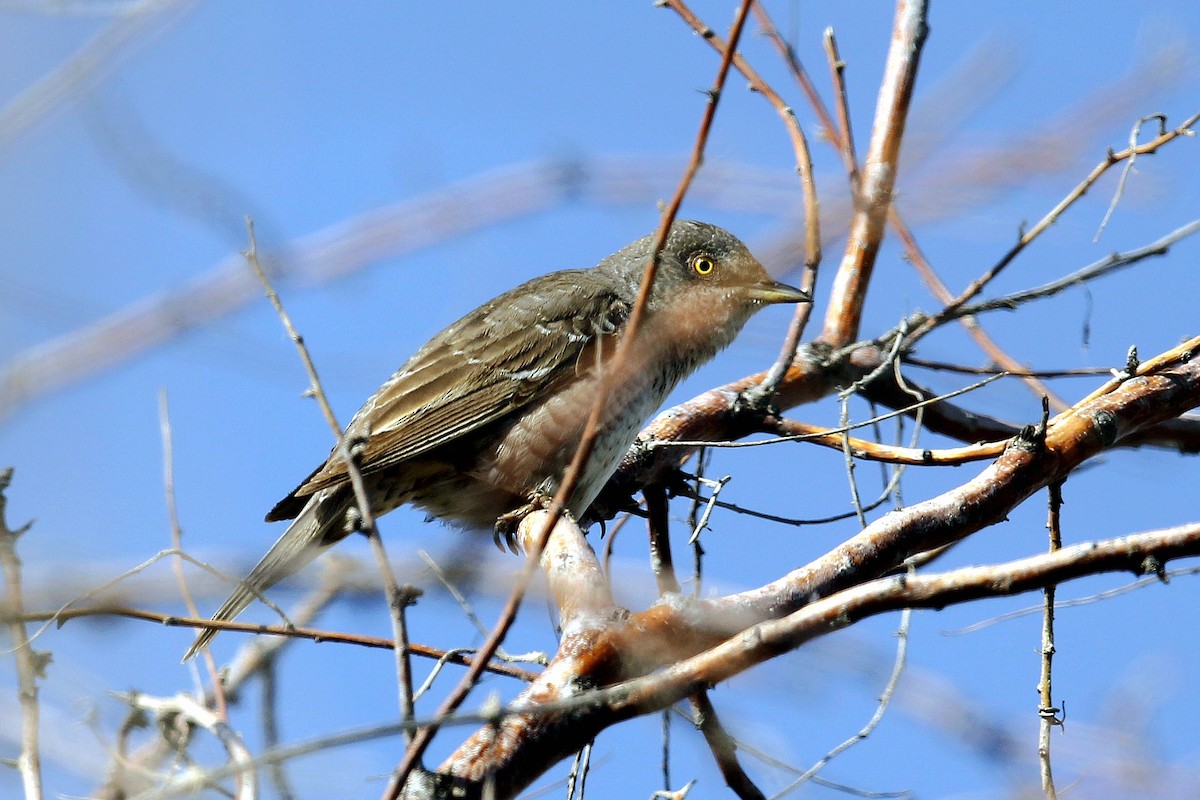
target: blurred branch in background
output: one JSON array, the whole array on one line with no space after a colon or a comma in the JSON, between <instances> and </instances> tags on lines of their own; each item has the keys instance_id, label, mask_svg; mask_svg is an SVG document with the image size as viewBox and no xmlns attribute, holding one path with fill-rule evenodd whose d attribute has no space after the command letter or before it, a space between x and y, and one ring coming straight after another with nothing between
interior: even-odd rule
<instances>
[{"instance_id":1,"label":"blurred branch in background","mask_svg":"<svg viewBox=\"0 0 1200 800\"><path fill-rule=\"evenodd\" d=\"M315 286L500 223L547 212L568 203L646 206L668 191L680 167L664 159L599 155L573 159L553 158L499 168L458 183L342 221L291 242L265 242L263 263L273 281ZM1144 96L1170 84L1189 62L1175 45L1064 115L1030 131L1026 138L981 150L973 144L938 150L938 169L919 171L934 149L904 150L906 177L901 183L910 221L926 221L959 215L1032 178L1068 174L1092 149L1095 136L1127 117ZM180 288L148 297L10 357L0 368L0 422L40 397L113 368L187 332L204 327L259 299L258 286L239 253L232 253ZM120 118L93 99L89 104L101 143L132 187L187 215L201 215L224 231L248 212L236 191L187 166L135 127L119 131ZM778 274L803 261L805 244L800 201L793 178L759 166L707 160L689 195L689 201L723 211L757 213L779 219L785 233L754 246L755 253ZM821 201L826 243L844 236L851 212L850 199L840 192ZM908 142L947 138L969 115L921 119L919 103ZM960 83L976 78L955 75L925 98L940 109L963 92ZM979 61L1002 60L1005 51L991 43L963 66L964 73L976 69ZM28 277L7 290L35 299L42 290ZM946 160L988 168L948 169ZM183 184L163 187L162 176L168 173ZM990 72L987 81L1001 82L1005 71ZM996 92L995 85L977 94Z\"/></svg>"},{"instance_id":2,"label":"blurred branch in background","mask_svg":"<svg viewBox=\"0 0 1200 800\"><path fill-rule=\"evenodd\" d=\"M1101 154L1099 140L1122 141L1130 119L1145 115L1149 98L1195 67L1178 42L1164 42L1139 64L1079 102L1063 102L1038 120L1010 119L995 136L980 133L976 122L1021 64L1020 54L993 39L976 49L942 84L917 93L901 148L900 132L910 93L899 89L903 76L912 77L924 27L922 3L901 1L875 127L891 143L872 149L874 163L858 165L850 136L846 78L861 80L861 67L843 61L831 29L826 36L839 123L804 86L803 70L784 36L767 26L782 63L800 80L820 127L799 115L814 142L821 133L834 144L847 174L830 177L823 203L821 245L845 238L853 218L871 213L877 219L849 244L870 252L841 271L859 270L858 277L843 275L842 286L856 280L858 288L841 292L826 318L838 335L803 345L788 367L770 407L742 402L763 377L755 373L665 411L644 433L618 473L615 509L630 511L636 491L648 498L662 593L643 602L648 571L620 563L615 576L580 530L563 521L540 561L545 586L533 590L552 607L559 648L542 671L512 665L501 651L489 664L490 671L523 681L496 680L511 702L490 696L476 712L415 716L424 725L471 721L475 735L442 751L453 753L436 773L422 772L468 792L510 794L523 788L560 758L590 746L596 732L685 698L692 701L719 772L740 797L763 797L762 763L772 768L766 779L792 780L814 756L791 757L791 765L761 750L741 731L743 706L733 706L727 728L716 721L708 687L735 674L743 675L727 694L710 695L723 703L747 684L770 705L777 738L798 739L795 723L780 720L770 668L752 670L786 652L808 653L813 644L833 648L836 665L822 664L800 673L791 662L782 667L796 683L821 669L878 690L887 671L883 659L844 658L835 649L846 639L818 639L830 631L886 611L996 597L1109 570L1166 579L1165 560L1200 553L1200 530L1193 521L1112 521L1117 530L1148 530L1118 539L1100 539L1111 532L1072 524L1088 540L1052 553L1017 560L997 548L970 552L987 566L956 569L954 564L937 574L900 573L916 564L921 567L981 531L992 531L1043 485L1072 477L1110 457L1115 448L1151 444L1171 446L1182 452L1200 452L1200 419L1183 414L1200 404L1199 337L1173 349L1176 337L1153 349L1167 351L1143 363L1132 353L1111 375L1102 370L1059 370L1056 375L1089 373L1094 392L1056 416L1010 423L975 411L987 401L972 395L970 406L907 379L902 373L911 367L967 373L997 371L948 363L954 354L921 360L912 356L904 338L933 316L911 311L910 298L892 288L893 273L880 268L867 292L875 256L887 233L881 219L885 210L906 254L924 273L939 308L954 301L954 294L933 274L905 223L958 218L1016 187L1053 177L1065 192ZM951 470L922 469L919 497L901 499L898 474L881 473L880 505L895 491L894 510L863 517L863 530L821 529L829 538L779 546L767 544L778 531L765 523L726 530L748 536L736 544L758 572L729 586L721 562L714 571L705 566L704 590L685 597L670 570L671 494L686 495L681 463L696 449L763 432L805 438L846 450L847 456L921 468L962 464L986 458L990 465L967 469L972 475L953 479ZM109 748L103 731L116 729L111 720L97 720L92 727L103 747L92 743L110 768L99 795L114 800L141 792L180 791L182 780L222 791L215 782L262 764L281 765L302 753L346 743L356 734L280 734L274 714L284 710L326 730L344 725L324 718L322 704L353 706L368 686L346 678L348 671L325 672L330 646L320 656L307 646L303 669L286 673L287 679L317 679L315 694L275 693L275 665L279 654L299 637L360 645L333 649L334 659L394 645L386 638L275 625L231 624L230 628L264 634L260 637L241 636L242 646L222 682L232 701L257 676L265 698L259 708L241 709L230 730L208 713L217 693L197 687L193 704L144 698L132 707ZM669 191L683 165L648 156L615 156L593 149L575 158L537 158L480 173L463 181L330 224L307 235L285 240L266 226L263 267L276 282L309 287L329 284L376 264L450 242L469 233L561 210L573 204L604 208L632 205L645 209ZM56 110L79 100L93 143L120 180L150 208L200 223L240 247L240 220L248 211L267 221L275 209L254 207L255 198L234 182L196 167L171 138L156 139L152 125L141 125L136 105L122 101L121 88L100 90L117 65L140 47L193 6L189 3L66 4L63 13L109 8L118 16L65 63L0 111L0 147L9 146ZM51 317L53 337L22 352L5 353L6 363L0 366L0 424L63 387L115 369L177 337L219 324L235 311L258 301L260 289L238 254L205 268L183 272L195 275L185 283L118 309L94 307L62 290L41 286L36 271L0 278L0 304L75 311ZM0 609L0 621L12 630L37 620L45 625L28 640L70 620L63 635L75 636L87 618L132 618L151 624L124 628L152 629L168 651L174 639L153 626L196 626L200 620L149 609L177 605L172 579L147 568L173 555L198 564L177 546L112 579L119 570L74 563L68 551L62 564L36 564L24 571L18 599L8 598ZM1013 793L1032 787L1037 747L1025 725L996 711L987 698L979 700L920 667L922 641L914 639L913 666L895 688L893 707L935 729L990 768L997 768ZM728 212L761 215L777 225L775 236L753 248L776 273L793 268L816 250L812 226L806 226L794 174L728 161L706 161L688 202ZM1083 736L1055 747L1055 770L1063 786L1081 769L1062 769L1063 760L1074 758L1128 796L1152 784L1195 787L1199 778L1183 759L1154 752L1149 724L1126 726L1123 719L1138 702L1124 699L1128 706L1115 703L1113 730L1085 724ZM714 501L707 510L732 508L753 469L776 471L781 488L768 497L789 519L747 510L776 522L806 523L797 517L816 517L831 500L806 491L817 479L803 453L818 451L789 444L761 450L759 463L739 462L741 473L717 502L714 496L729 478L705 484ZM413 644L413 651L436 661L418 695L431 689L448 694L443 684L454 672L443 665L469 663L479 634L472 626L451 634L446 592L414 558L393 562L403 581L427 587L433 601L412 618L423 634L459 641L465 646ZM1117 265L1164 252L1197 228L1194 224L1164 238L1161 230L1136 242L1157 242L1098 263L1073 275L1059 262L1037 271L1036 288L1012 295L1012 287L988 287L1007 294L983 304L942 311L939 322L1016 305L1044 297L1061 287L1096 278ZM290 618L301 627L337 598L381 613L379 578L372 569L336 567L313 587L311 571L292 584L314 589ZM439 569L457 600L464 591L483 603L505 596L517 581L518 564L481 559L471 543L452 552ZM784 409L805 406L804 412L820 416L830 409L816 404L846 390L862 391L857 406L872 406L866 422L848 421L863 438L851 438L810 422L781 417ZM955 234L970 243L942 259L986 264L993 247L974 238L975 229L965 226ZM1053 377L1025 366L995 346L984 357L1027 379L1041 399L1049 390L1032 380ZM881 334L858 324L868 302L888 314L882 328L902 319L899 327ZM872 209L856 208L860 185L872 172L888 178L873 195ZM798 119L786 99L763 80L755 85L785 120ZM522 613L523 635L550 637L552 628L529 607ZM896 443L886 446L875 403L895 409ZM1146 331L1148 314L1124 312L1120 335L1134 338ZM842 733L819 724L817 755L858 728L861 722ZM199 596L222 591L214 579L203 575L187 584ZM56 768L82 772L56 735ZM742 57L733 66L772 63L744 41ZM365 776L356 766L335 776L341 793ZM1011 210L987 210L1002 226L1011 223L1014 240L1020 223ZM701 21L692 27L705 38L695 49L723 44ZM636 734L623 727L618 744L628 751L641 749ZM709 529L702 544L727 553L732 549ZM708 516L695 529L728 525L732 515ZM384 723L368 735L399 737L401 726ZM65 729L76 716L63 711L46 730ZM275 790L286 797L291 778L274 772ZM937 434L957 441L924 445L917 435ZM252 795L255 782L245 774L234 791ZM1175 285L1154 272L1148 275L1165 293ZM328 216L310 216L296 231L306 231ZM982 651L983 660L994 654L976 641L962 650ZM532 525L525 528L527 545L542 537ZM19 658L40 655L17 640ZM957 680L956 665L940 662L938 668ZM207 728L223 746L219 751L200 733ZM320 793L319 787L297 783L301 794ZM697 585L703 548L695 541ZM898 192L905 220L889 204ZM662 772L671 767L669 749L664 742ZM218 490L205 496L215 506L224 501ZM1008 406L1000 413L1021 420L1021 412ZM1148 174L1156 161L1148 158L1137 166ZM152 273L154 265L137 265L129 271ZM392 764L399 744L385 743ZM1190 513L1182 500L1169 514ZM664 784L672 788L694 776L690 774ZM546 641L522 642L522 646L546 648ZM966 284L971 276L959 271L952 278ZM95 786L103 770L92 769L89 776ZM921 408L914 429L903 426ZM140 729L153 714L160 725ZM766 453L788 452L771 464ZM1057 674L1056 687L1075 687ZM1024 346L1035 349L1041 341L1032 336ZM1148 509L1126 507L1128 513L1144 515ZM21 702L29 694L22 673ZM1157 177L1140 175L1132 187ZM774 160L782 162L786 147L780 146ZM164 697L175 690L159 688L153 694ZM1155 773L1137 781L1137 769ZM352 710L374 715L375 706ZM1107 496L1088 505L1105 506ZM900 26L903 18L922 24ZM383 713L395 715L394 702ZM688 6L671 0L677 11ZM804 35L816 42L815 30Z\"/></svg>"}]
</instances>

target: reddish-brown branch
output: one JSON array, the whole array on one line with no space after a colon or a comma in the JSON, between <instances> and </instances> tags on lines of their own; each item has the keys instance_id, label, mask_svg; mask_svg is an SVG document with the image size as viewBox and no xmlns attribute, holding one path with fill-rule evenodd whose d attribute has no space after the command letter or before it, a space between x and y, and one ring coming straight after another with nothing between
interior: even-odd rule
<instances>
[{"instance_id":1,"label":"reddish-brown branch","mask_svg":"<svg viewBox=\"0 0 1200 800\"><path fill-rule=\"evenodd\" d=\"M186 617L130 607L105 605L79 608L69 608L51 612L14 613L8 606L0 610L0 623L22 622L27 623L52 621L60 627L70 620L91 617L118 617L152 622L163 626L199 629L211 628L222 630L290 638L307 639L317 642L333 642L377 649L394 650L395 642L390 638L296 626L269 625L235 621L214 621L206 618ZM450 663L466 665L471 661L471 655L409 642L408 649L412 654L436 660L445 659ZM529 682L537 673L500 662L489 662L487 671Z\"/></svg>"},{"instance_id":2,"label":"reddish-brown branch","mask_svg":"<svg viewBox=\"0 0 1200 800\"><path fill-rule=\"evenodd\" d=\"M954 301L953 295L928 262L907 225L893 206L889 213L889 223L901 241L910 262L917 271L919 277L935 297L945 305ZM1018 374L1025 370L1025 365L1019 363L1000 347L980 325L974 316L959 317L959 322L983 352L1003 369ZM1041 380L1034 376L1021 376L1023 380L1038 397L1048 397L1054 409L1063 410L1067 404L1060 398Z\"/></svg>"},{"instance_id":3,"label":"reddish-brown branch","mask_svg":"<svg viewBox=\"0 0 1200 800\"><path fill-rule=\"evenodd\" d=\"M666 488L660 484L651 484L643 490L646 506L651 569L655 577L660 595L668 593L679 593L680 586L674 567L669 535L669 506Z\"/></svg>"},{"instance_id":4,"label":"reddish-brown branch","mask_svg":"<svg viewBox=\"0 0 1200 800\"><path fill-rule=\"evenodd\" d=\"M1136 575L1161 574L1162 566L1172 559L1200 555L1200 523L1077 545L1061 550L998 565L966 568L946 573L912 577L903 575L871 581L815 602L784 618L759 624L707 651L653 675L627 682L603 693L599 700L608 703L604 713L620 718L654 711L677 700L693 687L723 681L752 666L827 633L845 628L868 616L909 608L937 608L984 598L1022 593L1081 577L1110 572L1130 572Z\"/></svg>"},{"instance_id":5,"label":"reddish-brown branch","mask_svg":"<svg viewBox=\"0 0 1200 800\"><path fill-rule=\"evenodd\" d=\"M706 690L696 693L690 698L696 717L696 723L705 739L724 780L734 794L741 800L765 800L765 796L752 781L742 767L736 756L736 743L721 723Z\"/></svg>"},{"instance_id":6,"label":"reddish-brown branch","mask_svg":"<svg viewBox=\"0 0 1200 800\"><path fill-rule=\"evenodd\" d=\"M793 110L766 80L755 71L741 54L733 52L732 64L746 78L751 89L766 99L778 113L791 140L803 196L804 220L804 272L800 288L811 295L815 287L822 254L821 241L820 208L813 172L811 156L807 140ZM759 402L768 402L777 390L795 354L812 311L812 303L802 303L797 308L778 358L754 393ZM724 42L681 0L664 0L689 26L725 58L729 58L729 52ZM761 4L755 3L754 8L761 20L764 13Z\"/></svg>"},{"instance_id":7,"label":"reddish-brown branch","mask_svg":"<svg viewBox=\"0 0 1200 800\"><path fill-rule=\"evenodd\" d=\"M847 445L854 458L897 464L924 466L940 466L955 465L998 457L1003 451L1008 441L984 442L957 448L941 449L924 449L888 445L852 437L848 438L839 433L829 433L827 428L791 420L772 418L767 418L760 427L763 432L779 436L805 436L804 441L841 451Z\"/></svg>"},{"instance_id":8,"label":"reddish-brown branch","mask_svg":"<svg viewBox=\"0 0 1200 800\"><path fill-rule=\"evenodd\" d=\"M834 280L821 341L836 346L845 346L857 339L864 304L877 253L883 237L899 165L899 154L923 44L927 32L926 3L913 0L898 2L891 45L878 98L874 126L861 177L861 197L851 222L846 251Z\"/></svg>"},{"instance_id":9,"label":"reddish-brown branch","mask_svg":"<svg viewBox=\"0 0 1200 800\"><path fill-rule=\"evenodd\" d=\"M466 673L439 706L436 717L440 719L452 714L466 698L514 622L528 585L541 560L544 548L577 485L590 458L598 437L601 418L608 402L609 386L601 381L573 457L566 469L537 536L526 541L527 558L526 564L499 617ZM640 287L614 358L611 374L619 374L637 340L636 334L643 317L661 253L682 202L700 166L722 91L753 0L742 1L730 31L730 49L722 56L697 133L690 159L673 196L663 213L651 250ZM386 800L393 800L400 796L409 775L419 763L437 730L435 724L420 728L414 736L383 795Z\"/></svg>"},{"instance_id":10,"label":"reddish-brown branch","mask_svg":"<svg viewBox=\"0 0 1200 800\"><path fill-rule=\"evenodd\" d=\"M1058 219L1062 213L1084 195L1107 170L1116 164L1139 155L1155 153L1162 146L1179 137L1194 135L1193 127L1200 118L1200 112L1187 119L1175 129L1164 132L1144 144L1131 147L1119 152L1109 151L1105 158L1069 193L1049 212L1030 229L1022 232L1016 244L992 267L974 281L936 315L931 317L906 336L908 344L915 342L945 321L954 317L959 308L975 297L1027 247L1038 236Z\"/></svg>"}]
</instances>

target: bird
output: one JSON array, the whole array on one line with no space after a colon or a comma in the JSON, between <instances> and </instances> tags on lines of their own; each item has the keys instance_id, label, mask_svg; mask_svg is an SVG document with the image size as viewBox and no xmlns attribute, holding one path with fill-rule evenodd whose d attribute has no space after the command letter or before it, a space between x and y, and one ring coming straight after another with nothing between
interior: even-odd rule
<instances>
[{"instance_id":1,"label":"bird","mask_svg":"<svg viewBox=\"0 0 1200 800\"><path fill-rule=\"evenodd\" d=\"M579 442L601 380L609 389L592 454L564 508L581 520L646 420L680 381L730 343L756 311L770 304L810 302L810 294L773 280L741 241L719 226L692 220L677 220L668 231L634 344L622 360L612 358L623 338L654 243L654 235L643 236L590 268L555 272L531 280L483 304L430 339L369 398L347 426L343 440L351 445L372 513L378 517L408 502L434 517L464 528L510 532L522 515L553 497ZM342 448L335 447L326 460L265 516L268 522L292 519L290 526L212 617L214 621L232 620L256 597L359 528L361 521ZM185 655L185 662L210 642L217 629L201 631Z\"/></svg>"}]
</instances>

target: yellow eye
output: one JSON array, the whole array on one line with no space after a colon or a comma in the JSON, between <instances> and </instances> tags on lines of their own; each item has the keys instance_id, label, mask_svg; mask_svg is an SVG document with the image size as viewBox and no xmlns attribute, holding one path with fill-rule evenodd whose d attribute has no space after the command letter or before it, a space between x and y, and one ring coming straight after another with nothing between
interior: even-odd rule
<instances>
[{"instance_id":1,"label":"yellow eye","mask_svg":"<svg viewBox=\"0 0 1200 800\"><path fill-rule=\"evenodd\" d=\"M716 266L713 258L706 255L700 255L692 258L691 262L691 266L695 273L701 276L707 276L713 272Z\"/></svg>"}]
</instances>

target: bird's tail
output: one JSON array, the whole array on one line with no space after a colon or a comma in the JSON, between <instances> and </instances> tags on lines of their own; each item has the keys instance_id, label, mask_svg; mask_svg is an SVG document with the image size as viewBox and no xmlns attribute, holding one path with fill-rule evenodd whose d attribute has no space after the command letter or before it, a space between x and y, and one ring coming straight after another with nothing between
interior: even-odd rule
<instances>
[{"instance_id":1,"label":"bird's tail","mask_svg":"<svg viewBox=\"0 0 1200 800\"><path fill-rule=\"evenodd\" d=\"M347 511L350 505L347 493L327 490L312 497L283 534L211 618L214 622L232 620L257 597L272 586L295 573L331 546L347 536ZM207 646L219 630L210 628L202 630L183 656L183 662L190 660L202 649Z\"/></svg>"}]
</instances>

